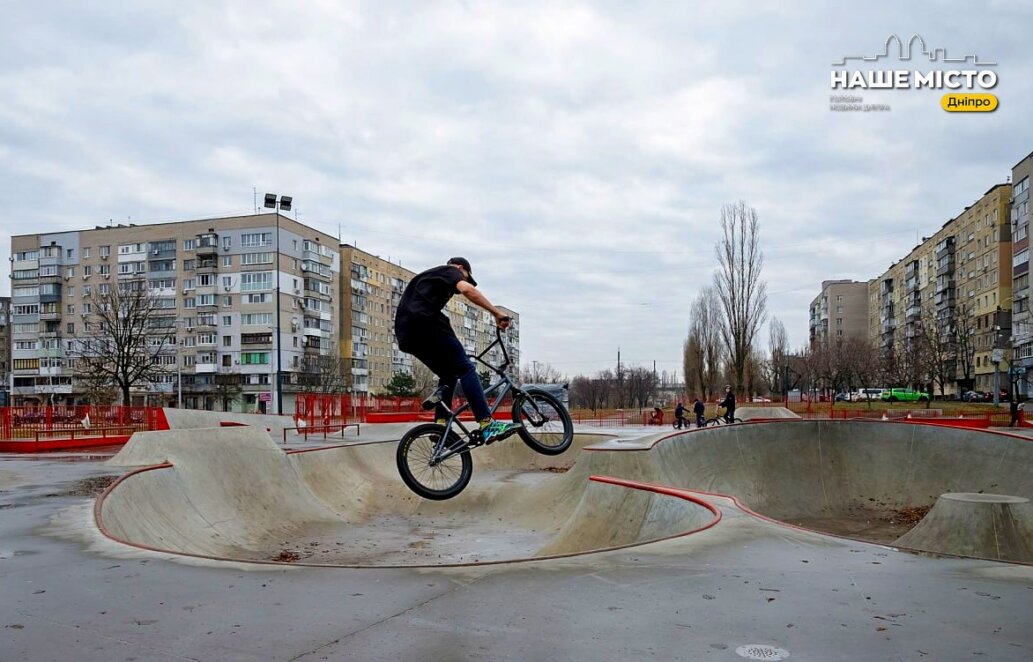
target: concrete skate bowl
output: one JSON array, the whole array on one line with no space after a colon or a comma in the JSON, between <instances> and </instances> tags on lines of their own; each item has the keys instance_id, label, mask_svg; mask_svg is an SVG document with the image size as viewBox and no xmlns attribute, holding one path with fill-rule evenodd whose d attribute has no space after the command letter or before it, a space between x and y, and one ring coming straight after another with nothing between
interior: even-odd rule
<instances>
[{"instance_id":1,"label":"concrete skate bowl","mask_svg":"<svg viewBox=\"0 0 1033 662\"><path fill-rule=\"evenodd\" d=\"M650 461L656 465L641 471L654 474L660 484L732 496L752 512L780 522L835 535L922 551L1018 562L1033 561L1022 553L1009 557L1002 544L993 544L994 531L1025 539L1016 546L1023 549L1033 548L1033 519L1027 505L1015 504L1002 519L998 498L959 518L947 513L948 522L938 521L925 536L900 539L919 523L942 494L955 493L1006 495L1024 500L1033 497L1033 442L1024 437L994 432L904 422L799 420L780 422L751 423L668 437L654 446ZM981 535L991 539L984 545L973 540ZM922 540L922 546L909 546L909 540Z\"/></svg>"},{"instance_id":2,"label":"concrete skate bowl","mask_svg":"<svg viewBox=\"0 0 1033 662\"><path fill-rule=\"evenodd\" d=\"M432 566L536 559L600 551L684 535L715 525L719 516L706 493L733 496L744 509L760 517L821 532L889 545L908 532L943 493L990 493L1028 499L1033 493L1033 443L1024 438L990 432L897 422L788 420L760 422L646 437L632 443L579 433L571 450L559 457L538 456L517 440L474 450L474 479L464 493L449 502L426 502L404 488L394 466L395 443L353 445L286 454L263 433L247 428L138 434L112 462L124 466L157 465L129 474L111 488L95 507L98 525L110 537L139 547L212 558L348 566ZM948 533L925 536L923 551L954 554L959 548L949 525L934 528ZM596 475L671 488L657 492L589 480ZM963 555L1014 561L989 549L963 546Z\"/></svg>"},{"instance_id":3,"label":"concrete skate bowl","mask_svg":"<svg viewBox=\"0 0 1033 662\"><path fill-rule=\"evenodd\" d=\"M609 439L608 435L578 433L569 452L555 458L536 454L517 439L474 450L474 477L464 493L443 503L421 500L404 486L395 469L395 442L356 444L285 453L261 429L238 428L158 432L137 435L110 464L137 468L112 485L95 506L96 523L107 537L146 549L221 560L355 567L438 566L492 563L572 555L640 544L709 527L721 518L716 508L689 495L589 480L588 463L576 462L582 447Z\"/></svg>"}]
</instances>

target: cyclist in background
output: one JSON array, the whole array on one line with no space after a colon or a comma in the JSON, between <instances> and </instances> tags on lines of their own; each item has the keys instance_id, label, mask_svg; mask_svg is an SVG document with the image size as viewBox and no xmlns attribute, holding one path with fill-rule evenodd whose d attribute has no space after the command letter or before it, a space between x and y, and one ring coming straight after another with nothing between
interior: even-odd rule
<instances>
[{"instance_id":1,"label":"cyclist in background","mask_svg":"<svg viewBox=\"0 0 1033 662\"><path fill-rule=\"evenodd\" d=\"M736 405L735 395L730 385L725 385L725 397L717 406L726 408L723 416L726 422L731 423L733 422Z\"/></svg>"},{"instance_id":2,"label":"cyclist in background","mask_svg":"<svg viewBox=\"0 0 1033 662\"><path fill-rule=\"evenodd\" d=\"M683 426L687 428L688 424L684 416L685 409L682 402L678 402L674 412L676 424L675 425L676 429L682 429Z\"/></svg>"},{"instance_id":3,"label":"cyclist in background","mask_svg":"<svg viewBox=\"0 0 1033 662\"><path fill-rule=\"evenodd\" d=\"M415 276L405 288L398 306L395 322L395 333L400 349L415 356L440 378L438 388L424 403L426 408L434 407L436 422L446 424L456 382L460 382L471 409L480 426L479 432L484 442L488 444L504 439L520 429L519 424L493 420L484 392L475 368L451 327L448 317L442 311L454 294L461 294L474 304L492 314L499 328L506 329L512 320L494 306L476 287L469 261L462 257L453 257L444 265L429 269Z\"/></svg>"},{"instance_id":4,"label":"cyclist in background","mask_svg":"<svg viewBox=\"0 0 1033 662\"><path fill-rule=\"evenodd\" d=\"M705 412L705 405L697 395L693 405L693 411L695 415L697 428L701 428L705 426L705 420L704 416Z\"/></svg>"}]
</instances>

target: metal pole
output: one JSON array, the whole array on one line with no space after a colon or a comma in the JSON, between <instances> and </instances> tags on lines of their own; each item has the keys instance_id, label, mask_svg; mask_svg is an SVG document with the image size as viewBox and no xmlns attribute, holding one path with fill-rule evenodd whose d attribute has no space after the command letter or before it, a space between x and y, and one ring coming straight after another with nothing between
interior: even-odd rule
<instances>
[{"instance_id":1,"label":"metal pole","mask_svg":"<svg viewBox=\"0 0 1033 662\"><path fill-rule=\"evenodd\" d=\"M275 273L276 283L275 297L276 319L276 371L275 378L276 400L276 414L282 414L283 409L282 396L282 386L280 378L282 369L281 358L281 349L282 345L281 338L280 281L280 242L279 211L277 207L274 211L276 215L276 259L275 263L276 269Z\"/></svg>"}]
</instances>

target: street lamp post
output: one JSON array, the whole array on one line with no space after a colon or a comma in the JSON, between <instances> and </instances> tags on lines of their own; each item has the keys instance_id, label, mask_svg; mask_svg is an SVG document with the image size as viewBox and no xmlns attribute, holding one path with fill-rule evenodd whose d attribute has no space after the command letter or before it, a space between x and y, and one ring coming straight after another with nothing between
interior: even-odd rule
<instances>
[{"instance_id":1,"label":"street lamp post","mask_svg":"<svg viewBox=\"0 0 1033 662\"><path fill-rule=\"evenodd\" d=\"M292 207L292 197L290 196L266 193L264 197L264 207L274 209L276 225L275 230L276 234L275 241L276 252L275 265L275 304L276 318L275 351L276 357L274 383L271 388L275 388L276 404L276 414L283 414L281 374L282 367L281 358L281 337L280 274L280 243L279 210L290 211Z\"/></svg>"}]
</instances>

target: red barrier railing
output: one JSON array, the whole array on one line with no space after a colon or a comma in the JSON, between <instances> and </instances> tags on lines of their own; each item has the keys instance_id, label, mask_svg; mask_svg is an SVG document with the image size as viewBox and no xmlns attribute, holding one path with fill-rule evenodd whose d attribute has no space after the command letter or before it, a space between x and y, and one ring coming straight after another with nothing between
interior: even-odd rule
<instances>
[{"instance_id":1,"label":"red barrier railing","mask_svg":"<svg viewBox=\"0 0 1033 662\"><path fill-rule=\"evenodd\" d=\"M132 431L156 430L161 428L160 422L163 418L160 409L155 407L130 407L114 405L85 405L71 406L58 405L54 406L16 406L0 407L0 439L14 440L21 439L36 439L40 437L58 437L67 432L80 437L89 435L91 430L117 428Z\"/></svg>"}]
</instances>

